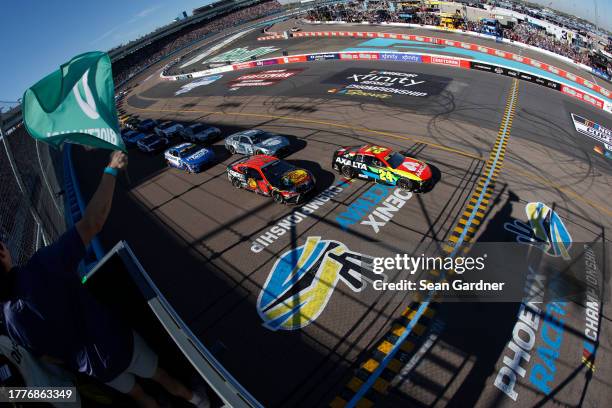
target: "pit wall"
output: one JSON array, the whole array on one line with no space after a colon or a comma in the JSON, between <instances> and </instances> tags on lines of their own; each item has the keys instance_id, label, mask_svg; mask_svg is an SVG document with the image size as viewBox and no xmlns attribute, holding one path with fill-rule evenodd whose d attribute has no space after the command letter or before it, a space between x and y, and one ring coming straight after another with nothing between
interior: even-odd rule
<instances>
[{"instance_id":1,"label":"pit wall","mask_svg":"<svg viewBox=\"0 0 612 408\"><path fill-rule=\"evenodd\" d=\"M596 96L594 92L585 92L571 85L571 81L563 78L555 81L547 71L552 67L544 63L537 69L542 74L536 75L508 65L497 64L492 66L489 62L427 53L375 52L341 52L313 53L263 59L229 65L181 75L160 75L161 79L175 81L201 77L213 74L260 67L271 67L277 65L327 60L352 61L385 61L418 63L442 65L464 69L472 69L494 73L532 82L561 92L612 114L612 103L608 98ZM490 49L498 56L509 54L498 50ZM403 34L392 34L404 40ZM372 38L383 33L370 33ZM523 58L533 64L534 60ZM393 38L391 37L377 37L381 38ZM543 69L545 64L547 70Z\"/></svg>"}]
</instances>

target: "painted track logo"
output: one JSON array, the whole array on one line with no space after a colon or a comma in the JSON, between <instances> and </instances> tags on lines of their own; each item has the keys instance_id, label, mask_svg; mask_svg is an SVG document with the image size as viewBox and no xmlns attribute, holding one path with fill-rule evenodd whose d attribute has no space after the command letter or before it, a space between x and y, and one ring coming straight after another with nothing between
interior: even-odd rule
<instances>
[{"instance_id":1,"label":"painted track logo","mask_svg":"<svg viewBox=\"0 0 612 408\"><path fill-rule=\"evenodd\" d=\"M75 97L77 103L85 115L94 120L99 118L100 116L97 110L96 103L88 83L89 69L85 71L85 72L79 81L74 85L73 89L73 93ZM86 100L84 100L79 89L79 85L80 83Z\"/></svg>"},{"instance_id":2,"label":"painted track logo","mask_svg":"<svg viewBox=\"0 0 612 408\"><path fill-rule=\"evenodd\" d=\"M522 243L534 246L539 248L545 253L550 256L557 257L561 257L566 260L570 260L569 250L572 244L572 238L568 230L562 220L555 211L546 205L540 202L530 202L525 207L525 211L530 225L516 220L512 223L505 223L504 228L508 231L516 234L516 241Z\"/></svg>"},{"instance_id":3,"label":"painted track logo","mask_svg":"<svg viewBox=\"0 0 612 408\"><path fill-rule=\"evenodd\" d=\"M373 258L350 250L343 243L333 240L325 240L320 237L308 237L305 244L284 253L275 263L262 289L257 302L257 309L265 327L271 330L296 330L304 327L316 320L326 307L338 282L342 280L353 292L359 292L365 288L368 282L381 279L381 275L373 272L372 264Z\"/></svg>"}]
</instances>

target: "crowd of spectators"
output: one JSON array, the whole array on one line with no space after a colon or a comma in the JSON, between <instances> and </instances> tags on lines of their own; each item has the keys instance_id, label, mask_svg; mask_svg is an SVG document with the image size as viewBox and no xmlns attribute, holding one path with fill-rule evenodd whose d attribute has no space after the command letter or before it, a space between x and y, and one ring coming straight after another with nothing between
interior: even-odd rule
<instances>
[{"instance_id":1,"label":"crowd of spectators","mask_svg":"<svg viewBox=\"0 0 612 408\"><path fill-rule=\"evenodd\" d=\"M502 32L504 38L535 46L570 58L575 61L586 65L590 64L589 54L587 50L583 49L581 50L576 47L572 47L568 41L563 41L557 40L554 36L546 34L545 30L539 28L528 23L520 23L513 26L512 29L503 29Z\"/></svg>"},{"instance_id":2,"label":"crowd of spectators","mask_svg":"<svg viewBox=\"0 0 612 408\"><path fill-rule=\"evenodd\" d=\"M192 25L152 43L113 63L113 76L116 85L130 78L145 67L160 60L164 57L173 52L209 35L219 32L243 23L243 22L263 17L281 10L281 4L277 0L265 2L236 11L216 19Z\"/></svg>"},{"instance_id":3,"label":"crowd of spectators","mask_svg":"<svg viewBox=\"0 0 612 408\"><path fill-rule=\"evenodd\" d=\"M387 1L371 1L366 5L363 0L357 0L344 3L337 3L316 7L309 11L306 18L310 20L323 21L344 21L356 23L365 22L375 23L400 21L398 17L391 10Z\"/></svg>"},{"instance_id":4,"label":"crowd of spectators","mask_svg":"<svg viewBox=\"0 0 612 408\"><path fill-rule=\"evenodd\" d=\"M364 22L374 23L389 22L403 22L417 24L439 26L441 21L439 11L422 8L414 8L410 10L400 9L390 9L387 1L370 1L366 3L362 0L357 0L351 2L320 6L315 8L307 13L306 18L311 21L344 21L357 23ZM538 47L561 55L588 66L594 67L612 74L612 65L608 62L606 67L601 65L601 59L595 60L591 49L594 44L588 43L577 46L566 40L559 40L553 35L549 34L543 29L525 22L521 22L510 27L500 27L499 36L515 41ZM483 24L479 21L468 21L458 18L461 23L458 28L468 31L483 32ZM521 8L520 11L533 17L544 18L528 9Z\"/></svg>"}]
</instances>

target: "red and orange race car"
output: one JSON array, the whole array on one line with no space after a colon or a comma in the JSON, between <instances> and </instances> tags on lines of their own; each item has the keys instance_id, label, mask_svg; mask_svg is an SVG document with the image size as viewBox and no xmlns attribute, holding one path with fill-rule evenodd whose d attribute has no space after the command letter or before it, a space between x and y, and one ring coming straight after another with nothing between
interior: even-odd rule
<instances>
[{"instance_id":1,"label":"red and orange race car","mask_svg":"<svg viewBox=\"0 0 612 408\"><path fill-rule=\"evenodd\" d=\"M350 178L358 177L390 185L394 185L409 191L421 192L427 189L432 182L432 170L426 163L394 151L389 148L367 144L362 146L340 148L334 153L332 165L334 169L342 173L345 177Z\"/></svg>"},{"instance_id":2,"label":"red and orange race car","mask_svg":"<svg viewBox=\"0 0 612 408\"><path fill-rule=\"evenodd\" d=\"M297 167L285 161L272 156L262 155L249 156L230 164L227 168L228 178L234 187L244 189L273 198L275 202L293 204L302 203L315 186L315 178L309 171Z\"/></svg>"}]
</instances>

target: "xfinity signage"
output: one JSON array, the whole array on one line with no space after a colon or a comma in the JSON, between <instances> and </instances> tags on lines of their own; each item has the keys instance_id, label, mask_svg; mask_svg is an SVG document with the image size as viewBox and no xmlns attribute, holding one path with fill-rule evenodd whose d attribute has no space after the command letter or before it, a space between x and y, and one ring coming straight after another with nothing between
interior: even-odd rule
<instances>
[{"instance_id":1,"label":"xfinity signage","mask_svg":"<svg viewBox=\"0 0 612 408\"><path fill-rule=\"evenodd\" d=\"M412 54L398 53L380 53L380 60L394 61L407 62L417 63L421 63L422 61L421 55Z\"/></svg>"},{"instance_id":2,"label":"xfinity signage","mask_svg":"<svg viewBox=\"0 0 612 408\"><path fill-rule=\"evenodd\" d=\"M340 73L334 75L323 82L328 84L341 85L343 90L357 90L382 93L390 95L402 95L414 97L424 97L439 93L442 88L446 86L447 79L419 73L385 70L375 70L360 68L346 69Z\"/></svg>"}]
</instances>

